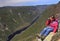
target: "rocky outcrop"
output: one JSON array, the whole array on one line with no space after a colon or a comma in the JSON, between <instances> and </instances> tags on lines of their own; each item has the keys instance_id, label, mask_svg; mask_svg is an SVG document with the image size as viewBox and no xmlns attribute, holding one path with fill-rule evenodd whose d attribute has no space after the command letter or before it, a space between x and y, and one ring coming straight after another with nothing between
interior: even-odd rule
<instances>
[{"instance_id":1,"label":"rocky outcrop","mask_svg":"<svg viewBox=\"0 0 60 41\"><path fill-rule=\"evenodd\" d=\"M59 38L60 40L60 32L57 33L57 34L52 37L51 41L58 41L59 40L60 41Z\"/></svg>"}]
</instances>

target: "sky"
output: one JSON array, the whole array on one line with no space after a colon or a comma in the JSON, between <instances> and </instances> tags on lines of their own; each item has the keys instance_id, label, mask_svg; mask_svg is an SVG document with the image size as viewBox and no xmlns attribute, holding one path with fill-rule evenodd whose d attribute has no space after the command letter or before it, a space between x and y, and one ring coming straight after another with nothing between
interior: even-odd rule
<instances>
[{"instance_id":1,"label":"sky","mask_svg":"<svg viewBox=\"0 0 60 41\"><path fill-rule=\"evenodd\" d=\"M47 3L47 5L51 4L55 4L59 2L60 0L0 0L0 7L7 6L26 6L39 5L46 5Z\"/></svg>"}]
</instances>

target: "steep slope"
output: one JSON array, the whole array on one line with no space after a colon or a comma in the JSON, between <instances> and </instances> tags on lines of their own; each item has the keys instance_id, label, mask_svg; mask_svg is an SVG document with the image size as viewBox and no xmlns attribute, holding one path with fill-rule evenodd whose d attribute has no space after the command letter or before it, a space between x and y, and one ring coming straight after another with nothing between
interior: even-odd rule
<instances>
[{"instance_id":1,"label":"steep slope","mask_svg":"<svg viewBox=\"0 0 60 41\"><path fill-rule=\"evenodd\" d=\"M39 33L43 28L44 27L46 26L44 25L46 20L49 16L50 16L52 15L47 13L50 11L47 10L45 11L44 12L36 22L26 30L20 34L16 35L11 41L32 41L33 39L34 37L35 39L36 33ZM47 14L47 15L46 16L46 14Z\"/></svg>"},{"instance_id":2,"label":"steep slope","mask_svg":"<svg viewBox=\"0 0 60 41\"><path fill-rule=\"evenodd\" d=\"M0 31L1 35L0 33L0 38L4 38L1 40L5 40L8 36L10 34L13 32L14 32L19 29L20 29L25 26L28 25L29 25L29 23L33 20L34 16L35 18L37 14L32 12L33 10L33 9L32 8L35 8L33 7L29 7L28 8L28 9L25 7L24 11L22 6L21 9L17 7L13 8L15 7L12 8L11 6L11 8L7 7L2 7L4 8L0 8L0 22L1 28L0 26ZM27 10L31 8L32 9L32 11L29 10ZM27 13L31 12L30 14ZM33 13L33 14L32 15L32 13Z\"/></svg>"},{"instance_id":3,"label":"steep slope","mask_svg":"<svg viewBox=\"0 0 60 41\"><path fill-rule=\"evenodd\" d=\"M36 33L38 33L46 26L44 24L47 18L53 15L60 14L60 3L56 4L54 4L48 7L49 8L45 10L43 14L35 23L22 33L15 36L11 41L30 41L34 40L35 36L36 38ZM57 17L57 16L56 15L56 17ZM56 38L57 38L57 37L56 36ZM55 39L55 38L54 37L54 39Z\"/></svg>"},{"instance_id":4,"label":"steep slope","mask_svg":"<svg viewBox=\"0 0 60 41\"><path fill-rule=\"evenodd\" d=\"M9 6L5 7L0 7L0 41L6 41L7 37L12 33L16 31L21 29L22 28L23 28L31 23L38 14L42 14L40 13L38 13L38 11L37 6L26 6L22 7L24 6L20 7L21 6L17 7L12 7ZM44 9L46 9L45 7ZM47 7L47 6L46 5L46 7ZM42 11L41 10L41 12L42 12Z\"/></svg>"}]
</instances>

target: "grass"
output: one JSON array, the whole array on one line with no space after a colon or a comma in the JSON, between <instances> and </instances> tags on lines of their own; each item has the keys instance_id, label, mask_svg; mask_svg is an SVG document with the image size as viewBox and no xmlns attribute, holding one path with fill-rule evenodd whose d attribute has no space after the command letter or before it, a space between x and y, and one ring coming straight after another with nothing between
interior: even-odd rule
<instances>
[{"instance_id":1,"label":"grass","mask_svg":"<svg viewBox=\"0 0 60 41\"><path fill-rule=\"evenodd\" d=\"M25 26L29 24L33 19L34 18L36 17L36 14L37 16L39 11L35 9L37 8L33 6L32 7L30 6L28 7L4 7L0 8L0 24L1 22L0 27L0 41L6 41L7 38L9 34L10 34L16 31L17 30L18 30ZM51 8L51 6L46 10L43 12L42 16L40 16L40 18L31 26L26 30L20 34L16 35L11 41L31 41L35 38L37 33L41 33L40 32L45 26L45 22L48 17L52 15L60 12L60 9L58 12L59 7L57 10L57 6L55 4L53 7L53 4ZM5 30L6 27L8 27L8 30ZM1 27L1 23L2 25L3 27ZM4 27L5 24L7 26ZM58 5L59 6L60 6L60 4ZM20 14L19 15L19 13L20 13ZM3 30L5 31L2 31Z\"/></svg>"},{"instance_id":2,"label":"grass","mask_svg":"<svg viewBox=\"0 0 60 41\"><path fill-rule=\"evenodd\" d=\"M48 17L52 15L53 14L47 14L52 12L48 11L47 9L38 20L31 26L26 30L20 34L16 35L11 41L31 41L35 38L37 33L41 33L40 32L45 26L45 22Z\"/></svg>"},{"instance_id":3,"label":"grass","mask_svg":"<svg viewBox=\"0 0 60 41\"><path fill-rule=\"evenodd\" d=\"M56 4L58 5L51 5L48 9L44 11L41 17L31 26L26 30L20 34L16 35L11 41L31 41L35 39L37 33L41 33L40 32L45 26L45 22L47 18L53 15L57 15L55 14L60 13L59 8L60 10L60 4ZM54 41L55 38L56 38L57 40L56 36L57 37L60 37L60 36L59 36L60 34L58 35L53 37L55 37L54 39L52 40Z\"/></svg>"},{"instance_id":4,"label":"grass","mask_svg":"<svg viewBox=\"0 0 60 41\"><path fill-rule=\"evenodd\" d=\"M1 7L0 10L0 39L2 39L2 41L6 41L6 40L8 36L9 35L17 30L18 30L24 27L25 26L29 25L29 23L38 15L32 11L35 11L36 13L35 9L37 8L33 7ZM9 30L5 30L6 26L8 29ZM20 16L19 14L20 12ZM34 9L33 10L33 8L34 8ZM29 13L29 14L28 15L28 13ZM5 26L4 27L4 25L5 25ZM2 27L1 28L1 26L2 26ZM2 31L3 30L5 31Z\"/></svg>"}]
</instances>

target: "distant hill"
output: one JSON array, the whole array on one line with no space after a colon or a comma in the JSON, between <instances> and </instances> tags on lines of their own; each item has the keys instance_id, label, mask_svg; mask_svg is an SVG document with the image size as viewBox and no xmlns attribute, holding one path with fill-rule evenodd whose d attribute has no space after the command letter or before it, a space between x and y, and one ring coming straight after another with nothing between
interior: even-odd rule
<instances>
[{"instance_id":1,"label":"distant hill","mask_svg":"<svg viewBox=\"0 0 60 41\"><path fill-rule=\"evenodd\" d=\"M0 41L6 41L7 37L12 33L20 29L25 26L29 25L32 21L32 19L33 21L36 16L41 14L48 6L46 5L44 6L20 6L22 7L18 6L14 7L15 6L11 7L13 6L0 7Z\"/></svg>"},{"instance_id":2,"label":"distant hill","mask_svg":"<svg viewBox=\"0 0 60 41\"><path fill-rule=\"evenodd\" d=\"M59 3L51 5L44 11L42 15L33 25L29 27L30 28L26 30L22 33L15 36L11 41L31 41L35 39L36 38L36 34L39 33L40 33L40 32L45 26L45 22L47 18L53 15L56 15L57 14L56 18L57 16L59 20L60 18L60 1ZM59 32L60 33L59 31L56 35L56 36L53 37L52 41L56 41L54 40L57 39L59 37L60 37L59 34L60 36ZM60 39L60 38L59 38L59 39Z\"/></svg>"}]
</instances>

